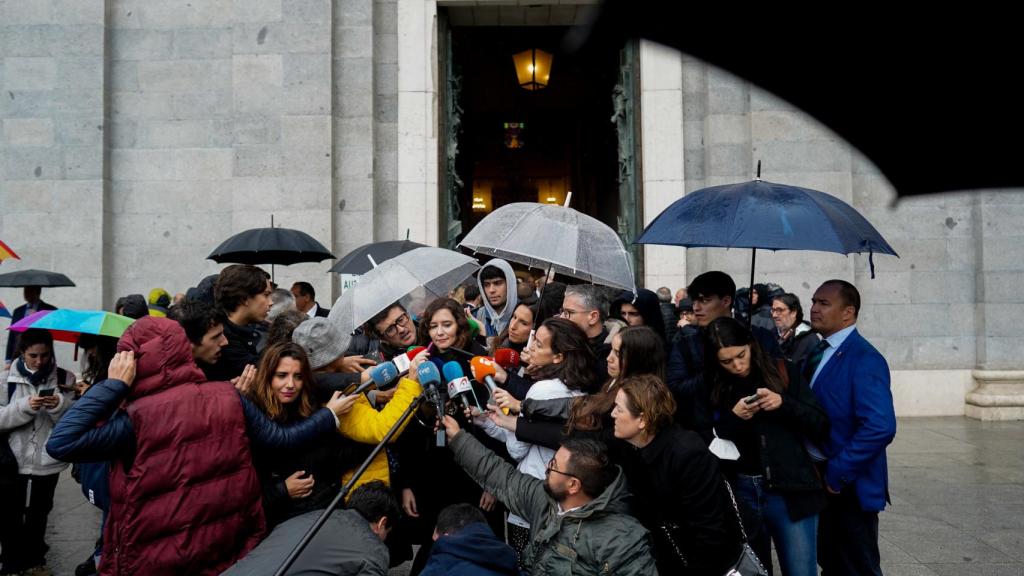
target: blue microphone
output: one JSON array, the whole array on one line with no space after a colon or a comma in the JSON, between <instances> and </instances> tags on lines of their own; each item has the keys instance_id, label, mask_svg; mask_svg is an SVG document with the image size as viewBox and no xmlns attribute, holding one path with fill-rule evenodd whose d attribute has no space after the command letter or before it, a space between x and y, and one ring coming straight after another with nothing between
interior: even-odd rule
<instances>
[{"instance_id":1,"label":"blue microphone","mask_svg":"<svg viewBox=\"0 0 1024 576\"><path fill-rule=\"evenodd\" d=\"M397 380L399 376L399 371L397 367L394 363L390 362L384 362L373 367L369 371L369 375L378 390L384 389Z\"/></svg>"},{"instance_id":2,"label":"blue microphone","mask_svg":"<svg viewBox=\"0 0 1024 576\"><path fill-rule=\"evenodd\" d=\"M445 400L439 386L441 382L441 375L433 362L423 362L418 368L417 373L418 379L425 392L427 399L434 404L437 411L437 417L440 421L445 415L444 408ZM436 439L436 446L443 447L446 445L446 440L445 431L443 426L438 428Z\"/></svg>"},{"instance_id":3,"label":"blue microphone","mask_svg":"<svg viewBox=\"0 0 1024 576\"><path fill-rule=\"evenodd\" d=\"M444 378L447 382L448 397L453 398L458 397L461 401L464 408L470 409L470 398L472 398L472 403L483 413L478 400L476 397L469 379L465 376L461 366L457 361L449 361L443 365L443 372Z\"/></svg>"},{"instance_id":4,"label":"blue microphone","mask_svg":"<svg viewBox=\"0 0 1024 576\"><path fill-rule=\"evenodd\" d=\"M369 380L359 385L351 394L360 394L371 388L375 388L378 390L384 390L390 387L396 382L399 375L398 369L393 362L384 362L372 367L368 370Z\"/></svg>"}]
</instances>

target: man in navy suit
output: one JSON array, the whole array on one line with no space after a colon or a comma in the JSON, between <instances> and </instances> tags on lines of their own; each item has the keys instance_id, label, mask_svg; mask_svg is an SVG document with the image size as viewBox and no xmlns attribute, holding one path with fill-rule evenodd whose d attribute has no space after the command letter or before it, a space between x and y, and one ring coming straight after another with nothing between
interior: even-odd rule
<instances>
[{"instance_id":1,"label":"man in navy suit","mask_svg":"<svg viewBox=\"0 0 1024 576\"><path fill-rule=\"evenodd\" d=\"M819 518L818 559L823 576L850 575L881 575L878 541L878 514L888 502L886 447L895 437L896 425L888 365L880 353L858 333L855 326L860 307L860 294L853 285L841 280L829 280L820 286L812 298L811 325L824 339L808 358L804 368L818 401L828 414L830 421L830 435L823 451L827 460L824 477L829 502Z\"/></svg>"},{"instance_id":2,"label":"man in navy suit","mask_svg":"<svg viewBox=\"0 0 1024 576\"><path fill-rule=\"evenodd\" d=\"M53 310L57 308L41 300L41 294L42 288L39 286L24 286L23 293L26 303L18 307L13 311L11 319L11 325L17 322L25 317L42 310ZM9 332L5 354L5 369L9 369L13 360L16 356L18 334L14 332Z\"/></svg>"}]
</instances>

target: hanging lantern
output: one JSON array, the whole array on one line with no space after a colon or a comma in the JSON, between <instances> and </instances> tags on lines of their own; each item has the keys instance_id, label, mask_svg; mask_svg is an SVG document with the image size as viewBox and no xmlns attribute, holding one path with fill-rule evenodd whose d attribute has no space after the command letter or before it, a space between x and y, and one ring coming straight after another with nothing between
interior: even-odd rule
<instances>
[{"instance_id":1,"label":"hanging lantern","mask_svg":"<svg viewBox=\"0 0 1024 576\"><path fill-rule=\"evenodd\" d=\"M538 49L532 49L515 54L513 58L519 83L521 87L532 91L541 89L547 86L551 68L552 54Z\"/></svg>"}]
</instances>

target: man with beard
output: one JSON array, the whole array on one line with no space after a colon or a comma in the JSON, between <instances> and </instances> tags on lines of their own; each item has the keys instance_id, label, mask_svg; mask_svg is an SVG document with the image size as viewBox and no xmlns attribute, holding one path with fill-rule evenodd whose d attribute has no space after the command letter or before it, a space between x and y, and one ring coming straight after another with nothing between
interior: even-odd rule
<instances>
[{"instance_id":1,"label":"man with beard","mask_svg":"<svg viewBox=\"0 0 1024 576\"><path fill-rule=\"evenodd\" d=\"M455 418L444 416L443 423L455 460L475 481L509 507L510 511L528 520L530 524L530 540L522 553L521 564L533 574L560 575L581 574L656 575L649 533L637 520L627 514L625 477L618 467L610 463L605 446L596 440L575 438L566 439L548 465L545 479L541 480L516 471L514 467L479 443L471 434L463 434Z\"/></svg>"}]
</instances>

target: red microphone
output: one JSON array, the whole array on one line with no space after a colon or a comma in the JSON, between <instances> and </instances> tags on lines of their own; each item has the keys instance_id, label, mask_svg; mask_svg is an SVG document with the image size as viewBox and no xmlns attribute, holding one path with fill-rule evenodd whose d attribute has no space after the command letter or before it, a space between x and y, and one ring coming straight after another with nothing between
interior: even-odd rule
<instances>
[{"instance_id":1,"label":"red microphone","mask_svg":"<svg viewBox=\"0 0 1024 576\"><path fill-rule=\"evenodd\" d=\"M501 348L496 351L494 358L495 362L507 371L518 369L520 365L520 356L518 352L509 348Z\"/></svg>"},{"instance_id":2,"label":"red microphone","mask_svg":"<svg viewBox=\"0 0 1024 576\"><path fill-rule=\"evenodd\" d=\"M411 364L411 360L415 358L420 353L428 349L424 347L410 347L406 353L397 356L392 359L400 374L404 374L408 372Z\"/></svg>"}]
</instances>

